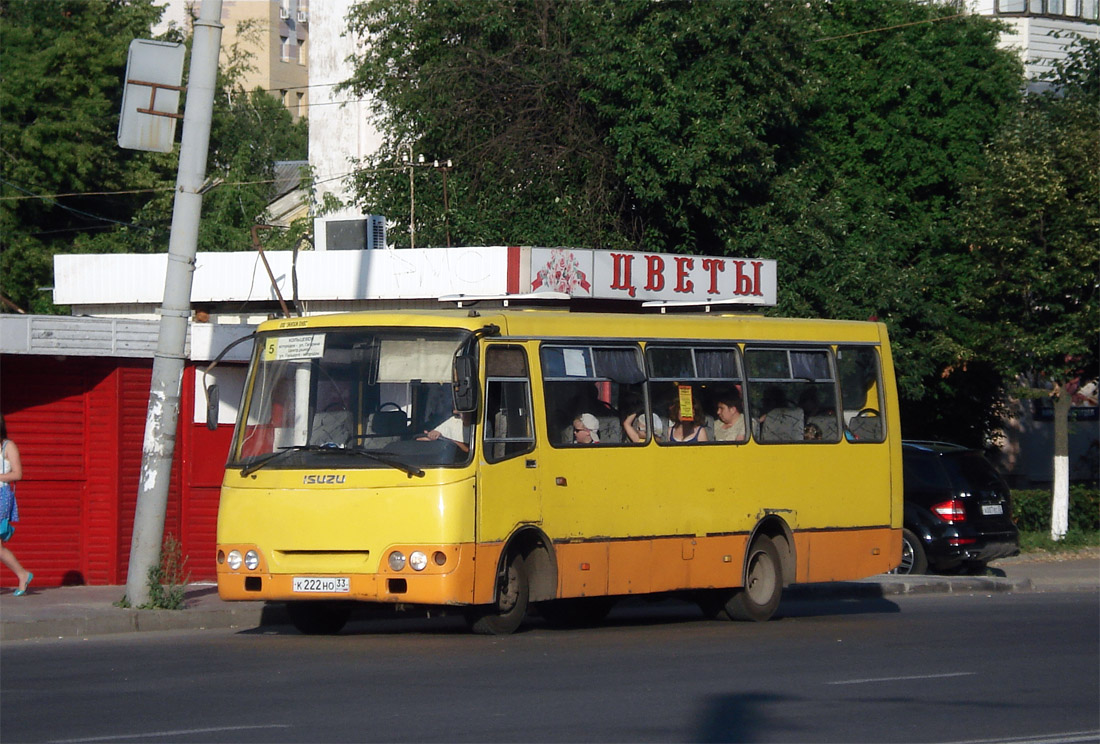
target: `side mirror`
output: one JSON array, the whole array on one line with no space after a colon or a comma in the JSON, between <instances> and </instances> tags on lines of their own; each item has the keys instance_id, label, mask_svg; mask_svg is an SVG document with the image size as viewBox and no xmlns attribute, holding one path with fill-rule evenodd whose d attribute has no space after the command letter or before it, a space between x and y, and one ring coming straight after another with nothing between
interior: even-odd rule
<instances>
[{"instance_id":1,"label":"side mirror","mask_svg":"<svg viewBox=\"0 0 1100 744\"><path fill-rule=\"evenodd\" d=\"M220 398L218 388L216 384L212 384L206 388L207 403L206 420L206 425L209 430L214 431L218 429L219 402Z\"/></svg>"},{"instance_id":2,"label":"side mirror","mask_svg":"<svg viewBox=\"0 0 1100 744\"><path fill-rule=\"evenodd\" d=\"M453 368L453 404L454 410L463 413L472 413L476 411L478 400L478 383L476 357L464 354L455 357Z\"/></svg>"}]
</instances>

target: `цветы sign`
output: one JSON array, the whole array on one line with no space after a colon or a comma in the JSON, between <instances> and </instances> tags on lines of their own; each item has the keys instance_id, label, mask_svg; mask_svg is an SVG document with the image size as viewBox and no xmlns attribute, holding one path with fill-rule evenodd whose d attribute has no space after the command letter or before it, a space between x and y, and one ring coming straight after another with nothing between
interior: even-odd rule
<instances>
[{"instance_id":1,"label":"\u0446\u0432\u0435\u0442\u044b sign","mask_svg":"<svg viewBox=\"0 0 1100 744\"><path fill-rule=\"evenodd\" d=\"M713 302L770 305L776 304L776 262L772 260L562 248L508 247L508 290L511 294L558 292L578 297L681 303L702 303Z\"/></svg>"}]
</instances>

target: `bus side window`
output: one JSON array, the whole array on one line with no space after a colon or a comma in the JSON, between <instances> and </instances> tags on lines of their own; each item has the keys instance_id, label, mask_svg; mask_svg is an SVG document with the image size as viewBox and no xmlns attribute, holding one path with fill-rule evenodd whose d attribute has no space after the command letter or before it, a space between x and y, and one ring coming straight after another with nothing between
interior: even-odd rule
<instances>
[{"instance_id":1,"label":"bus side window","mask_svg":"<svg viewBox=\"0 0 1100 744\"><path fill-rule=\"evenodd\" d=\"M765 443L834 443L839 442L841 430L837 411L835 378L829 349L776 347L747 348L745 356L749 379L753 429L758 440Z\"/></svg>"},{"instance_id":2,"label":"bus side window","mask_svg":"<svg viewBox=\"0 0 1100 744\"><path fill-rule=\"evenodd\" d=\"M838 347L836 354L845 424L845 437L851 442L881 442L886 438L881 397L882 384L877 352L873 347L853 347Z\"/></svg>"},{"instance_id":3,"label":"bus side window","mask_svg":"<svg viewBox=\"0 0 1100 744\"><path fill-rule=\"evenodd\" d=\"M624 434L622 421L625 417L643 410L645 402L644 371L639 347L635 345L591 345L582 342L563 346L543 345L541 355L548 434L553 447L569 447L574 445L573 421L584 413L593 416L597 425L592 443L600 447L634 445Z\"/></svg>"},{"instance_id":4,"label":"bus side window","mask_svg":"<svg viewBox=\"0 0 1100 744\"><path fill-rule=\"evenodd\" d=\"M486 462L497 462L530 452L534 446L533 424L531 418L531 397L525 350L520 346L490 346L486 352L486 379L484 440Z\"/></svg>"}]
</instances>

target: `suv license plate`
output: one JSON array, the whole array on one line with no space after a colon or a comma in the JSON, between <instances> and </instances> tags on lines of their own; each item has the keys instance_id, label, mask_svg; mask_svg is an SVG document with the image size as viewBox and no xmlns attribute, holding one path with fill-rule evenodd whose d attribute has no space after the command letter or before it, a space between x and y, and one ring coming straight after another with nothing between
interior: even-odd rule
<instances>
[{"instance_id":1,"label":"suv license plate","mask_svg":"<svg viewBox=\"0 0 1100 744\"><path fill-rule=\"evenodd\" d=\"M293 578L292 590L296 593L350 593L350 582L348 577L297 577Z\"/></svg>"},{"instance_id":2,"label":"suv license plate","mask_svg":"<svg viewBox=\"0 0 1100 744\"><path fill-rule=\"evenodd\" d=\"M982 514L987 516L992 515L1003 515L1003 507L999 504L982 504Z\"/></svg>"}]
</instances>

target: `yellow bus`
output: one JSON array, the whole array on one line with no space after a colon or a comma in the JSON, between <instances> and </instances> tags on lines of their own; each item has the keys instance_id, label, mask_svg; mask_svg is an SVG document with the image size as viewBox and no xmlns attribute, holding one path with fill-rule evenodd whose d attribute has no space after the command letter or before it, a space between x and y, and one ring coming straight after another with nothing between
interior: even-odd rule
<instances>
[{"instance_id":1,"label":"yellow bus","mask_svg":"<svg viewBox=\"0 0 1100 744\"><path fill-rule=\"evenodd\" d=\"M380 606L449 608L464 613L475 633L498 634L514 632L532 609L552 623L599 620L617 597L666 593L696 601L707 615L753 620L770 619L789 583L857 579L893 569L900 559L903 516L899 416L886 328L879 323L766 318L741 314L593 314L541 309L361 312L267 321L258 330L221 494L217 531L217 584L223 600L284 600L294 625L304 633L336 633L345 625L356 602Z\"/></svg>"}]
</instances>

